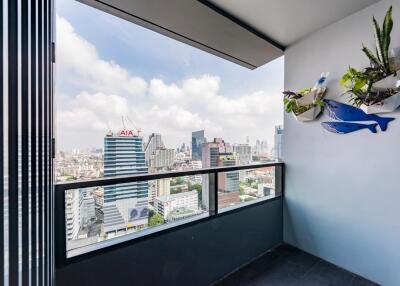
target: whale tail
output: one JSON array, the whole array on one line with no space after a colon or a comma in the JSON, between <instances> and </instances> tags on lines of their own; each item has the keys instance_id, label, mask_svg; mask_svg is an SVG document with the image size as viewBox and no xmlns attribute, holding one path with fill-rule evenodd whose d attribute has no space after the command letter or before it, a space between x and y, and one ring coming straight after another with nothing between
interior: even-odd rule
<instances>
[{"instance_id":1,"label":"whale tail","mask_svg":"<svg viewBox=\"0 0 400 286\"><path fill-rule=\"evenodd\" d=\"M389 122L395 119L396 118L382 117L377 116L375 121L379 124L380 128L382 131L386 131L387 127Z\"/></svg>"},{"instance_id":2,"label":"whale tail","mask_svg":"<svg viewBox=\"0 0 400 286\"><path fill-rule=\"evenodd\" d=\"M378 124L372 124L365 126L373 133L377 133L376 126L377 128Z\"/></svg>"}]
</instances>

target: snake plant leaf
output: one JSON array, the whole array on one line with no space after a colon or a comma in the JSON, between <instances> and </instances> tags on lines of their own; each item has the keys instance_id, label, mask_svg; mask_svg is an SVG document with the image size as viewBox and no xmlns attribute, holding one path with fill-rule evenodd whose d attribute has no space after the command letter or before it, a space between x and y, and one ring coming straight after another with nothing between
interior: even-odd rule
<instances>
[{"instance_id":1,"label":"snake plant leaf","mask_svg":"<svg viewBox=\"0 0 400 286\"><path fill-rule=\"evenodd\" d=\"M383 45L382 44L382 40L381 31L379 26L374 16L373 18L373 25L374 33L376 44L377 54L380 59L381 59L382 63L384 63L384 57L382 49Z\"/></svg>"},{"instance_id":2,"label":"snake plant leaf","mask_svg":"<svg viewBox=\"0 0 400 286\"><path fill-rule=\"evenodd\" d=\"M387 73L390 73L389 60L389 48L391 40L390 35L393 27L392 10L392 6L390 6L389 10L388 10L384 19L383 25L382 36L381 34L382 40L382 51L384 58L383 62Z\"/></svg>"},{"instance_id":3,"label":"snake plant leaf","mask_svg":"<svg viewBox=\"0 0 400 286\"><path fill-rule=\"evenodd\" d=\"M371 50L364 45L363 46L362 51L365 53L370 60L370 61L376 65L381 65L381 63L379 59L375 56Z\"/></svg>"}]
</instances>

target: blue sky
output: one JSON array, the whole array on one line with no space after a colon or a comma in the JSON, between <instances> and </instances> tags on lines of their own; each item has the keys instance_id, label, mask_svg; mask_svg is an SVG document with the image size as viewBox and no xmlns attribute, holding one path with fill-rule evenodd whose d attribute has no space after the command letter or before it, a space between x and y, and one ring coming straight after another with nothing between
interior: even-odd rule
<instances>
[{"instance_id":1,"label":"blue sky","mask_svg":"<svg viewBox=\"0 0 400 286\"><path fill-rule=\"evenodd\" d=\"M167 144L173 147L183 142L189 143L191 122L194 129L205 128L207 137L220 136L233 143L244 142L247 134L253 142L257 139L266 139L273 144L273 126L282 123L281 91L283 87L283 57L255 70L247 69L182 43L102 12L72 0L58 0L56 8L57 14L57 60L57 71L56 91L58 98L58 135L61 149L100 147L107 128L117 129L120 116L128 116L143 129L144 136L154 131L162 133ZM96 100L104 101L105 106L115 106L114 111L101 115L101 106L93 108L90 103ZM108 82L107 70L113 71L113 67L122 75L113 81ZM73 140L84 131L90 140ZM83 66L82 61L94 67L99 66L102 73ZM131 85L125 89L120 86L131 79ZM81 120L74 123L72 119L74 115ZM248 129L243 123L244 119L249 121ZM171 124L166 126L164 120L170 120ZM148 115L146 119L146 110L151 110ZM207 103L215 105L207 108ZM264 105L260 110L258 104ZM257 111L251 114L251 109ZM252 130L258 126L259 130Z\"/></svg>"}]
</instances>

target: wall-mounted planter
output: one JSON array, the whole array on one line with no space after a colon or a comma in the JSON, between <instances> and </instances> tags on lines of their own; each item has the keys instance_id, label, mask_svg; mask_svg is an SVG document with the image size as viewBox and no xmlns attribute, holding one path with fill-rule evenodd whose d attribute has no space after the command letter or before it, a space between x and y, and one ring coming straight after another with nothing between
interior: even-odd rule
<instances>
[{"instance_id":1,"label":"wall-mounted planter","mask_svg":"<svg viewBox=\"0 0 400 286\"><path fill-rule=\"evenodd\" d=\"M400 92L394 95L387 98L381 102L373 105L368 106L364 104L363 103L360 107L365 113L369 114L386 113L395 111L400 105Z\"/></svg>"},{"instance_id":2,"label":"wall-mounted planter","mask_svg":"<svg viewBox=\"0 0 400 286\"><path fill-rule=\"evenodd\" d=\"M300 106L304 106L314 104L316 99L321 99L326 91L326 87L322 87L322 88L317 89L310 92L306 94L302 97L298 99L296 99L298 105ZM314 120L321 113L322 109L320 106L317 105L302 113L297 115L294 112L293 114L298 121L305 122Z\"/></svg>"},{"instance_id":3,"label":"wall-mounted planter","mask_svg":"<svg viewBox=\"0 0 400 286\"><path fill-rule=\"evenodd\" d=\"M321 112L322 108L319 106L315 106L305 112L298 115L297 115L293 113L293 114L297 121L305 122L314 120Z\"/></svg>"},{"instance_id":4,"label":"wall-mounted planter","mask_svg":"<svg viewBox=\"0 0 400 286\"><path fill-rule=\"evenodd\" d=\"M365 113L369 114L386 113L395 111L400 105L400 92L385 99L381 102L372 105L368 105L362 104L360 107ZM375 91L386 92L389 88L394 90L399 87L400 79L400 73L395 74L397 75L392 75L385 78L377 82L372 85L372 90Z\"/></svg>"},{"instance_id":5,"label":"wall-mounted planter","mask_svg":"<svg viewBox=\"0 0 400 286\"><path fill-rule=\"evenodd\" d=\"M374 83L372 86L372 90L379 91L387 91L387 89L397 89L398 87L398 83L400 80L400 73L395 74L397 75L391 75L379 81Z\"/></svg>"}]
</instances>

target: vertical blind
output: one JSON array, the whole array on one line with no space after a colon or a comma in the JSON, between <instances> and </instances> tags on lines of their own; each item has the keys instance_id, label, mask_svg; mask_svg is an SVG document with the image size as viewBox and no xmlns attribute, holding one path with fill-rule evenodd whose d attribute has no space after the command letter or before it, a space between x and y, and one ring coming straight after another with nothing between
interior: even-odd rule
<instances>
[{"instance_id":1,"label":"vertical blind","mask_svg":"<svg viewBox=\"0 0 400 286\"><path fill-rule=\"evenodd\" d=\"M53 148L53 57L53 13L54 5L52 0L4 0L0 6L0 22L2 34L0 38L1 64L0 74L1 78L0 85L1 98L0 103L0 117L2 128L0 128L0 174L0 269L1 285L51 285L53 280L53 240L53 164L52 160Z\"/></svg>"}]
</instances>

